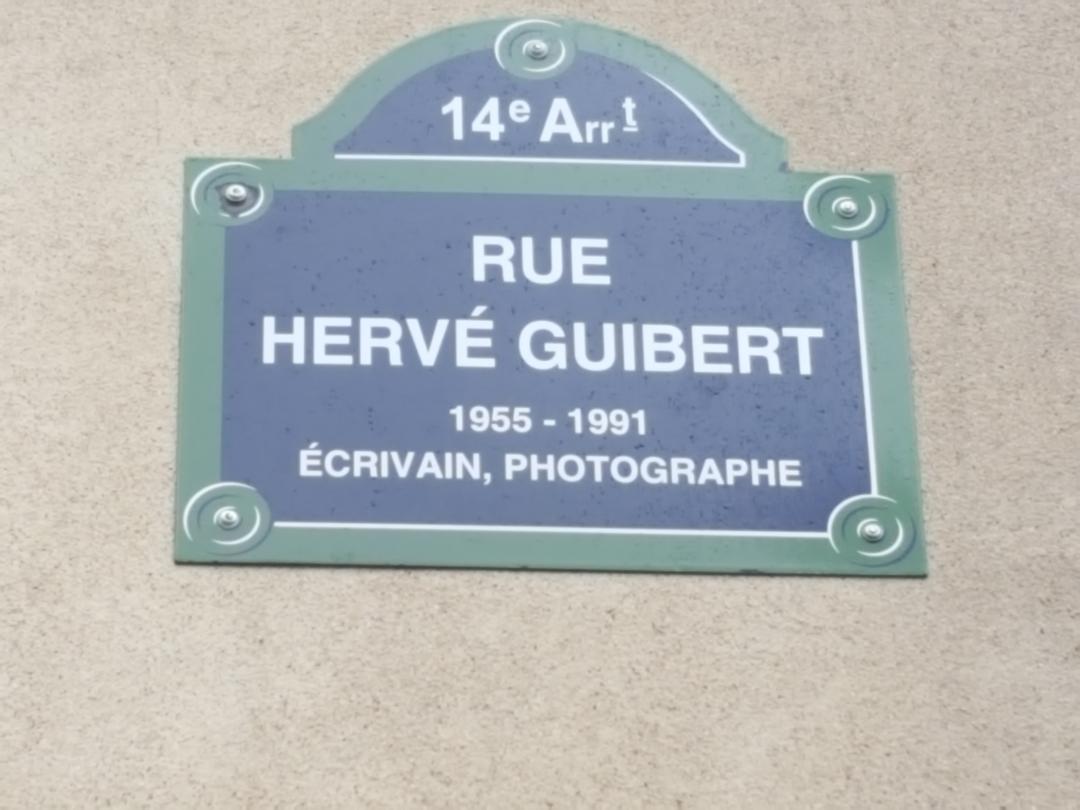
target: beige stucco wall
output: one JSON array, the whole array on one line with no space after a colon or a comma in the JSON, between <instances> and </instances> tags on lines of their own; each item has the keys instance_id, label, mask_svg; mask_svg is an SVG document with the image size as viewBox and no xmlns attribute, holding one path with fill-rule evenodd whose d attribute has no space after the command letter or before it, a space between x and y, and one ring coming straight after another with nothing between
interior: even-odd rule
<instances>
[{"instance_id":1,"label":"beige stucco wall","mask_svg":"<svg viewBox=\"0 0 1080 810\"><path fill-rule=\"evenodd\" d=\"M559 2L536 8L496 2L197 2L0 0L0 807L363 807L1073 807L1080 804L1080 349L1080 93L1080 6L1073 0ZM320 109L359 68L402 41L451 23L528 11L577 16L639 33L687 57L730 89L763 123L788 137L794 167L811 170L889 170L898 176L932 573L925 581L174 567L171 540L182 158L191 155L286 155L290 126Z\"/></svg>"}]
</instances>

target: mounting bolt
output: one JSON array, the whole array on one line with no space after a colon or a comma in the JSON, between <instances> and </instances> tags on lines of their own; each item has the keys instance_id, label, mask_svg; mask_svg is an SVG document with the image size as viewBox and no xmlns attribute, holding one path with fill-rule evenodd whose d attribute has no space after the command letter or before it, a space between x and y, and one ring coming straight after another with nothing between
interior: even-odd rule
<instances>
[{"instance_id":1,"label":"mounting bolt","mask_svg":"<svg viewBox=\"0 0 1080 810\"><path fill-rule=\"evenodd\" d=\"M867 519L858 525L857 532L861 539L868 542L875 543L881 541L885 536L885 528L880 522L874 519Z\"/></svg>"},{"instance_id":2,"label":"mounting bolt","mask_svg":"<svg viewBox=\"0 0 1080 810\"><path fill-rule=\"evenodd\" d=\"M249 191L248 187L241 183L229 183L223 190L223 196L226 202L232 205L240 205L246 202L249 196Z\"/></svg>"},{"instance_id":3,"label":"mounting bolt","mask_svg":"<svg viewBox=\"0 0 1080 810\"><path fill-rule=\"evenodd\" d=\"M524 52L529 58L539 61L544 59L548 56L550 49L547 43L539 39L530 39L524 45Z\"/></svg>"},{"instance_id":4,"label":"mounting bolt","mask_svg":"<svg viewBox=\"0 0 1080 810\"><path fill-rule=\"evenodd\" d=\"M228 531L237 528L241 522L241 518L239 512L233 506L225 506L216 511L213 518L214 524L221 529Z\"/></svg>"},{"instance_id":5,"label":"mounting bolt","mask_svg":"<svg viewBox=\"0 0 1080 810\"><path fill-rule=\"evenodd\" d=\"M858 215L859 211L859 205L852 197L841 197L835 201L832 207L834 212L839 216L845 219L851 219Z\"/></svg>"}]
</instances>

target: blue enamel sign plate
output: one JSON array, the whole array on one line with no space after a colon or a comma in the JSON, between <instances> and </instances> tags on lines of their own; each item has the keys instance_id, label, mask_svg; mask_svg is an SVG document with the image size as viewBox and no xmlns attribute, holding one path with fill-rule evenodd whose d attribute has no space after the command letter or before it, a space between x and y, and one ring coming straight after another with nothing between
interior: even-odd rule
<instances>
[{"instance_id":1,"label":"blue enamel sign plate","mask_svg":"<svg viewBox=\"0 0 1080 810\"><path fill-rule=\"evenodd\" d=\"M892 183L888 176L790 173L781 141L755 124L718 88L676 58L637 40L591 25L527 20L485 23L447 31L405 47L358 78L325 113L296 128L292 161L196 159L187 166L177 559L186 562L358 564L901 575L925 573Z\"/></svg>"}]
</instances>

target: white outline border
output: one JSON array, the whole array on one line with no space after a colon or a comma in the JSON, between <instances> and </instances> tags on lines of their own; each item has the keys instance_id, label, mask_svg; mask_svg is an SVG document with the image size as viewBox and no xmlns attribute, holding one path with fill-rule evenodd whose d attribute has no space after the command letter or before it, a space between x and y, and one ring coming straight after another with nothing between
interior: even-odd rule
<instances>
[{"instance_id":1,"label":"white outline border","mask_svg":"<svg viewBox=\"0 0 1080 810\"><path fill-rule=\"evenodd\" d=\"M550 534L621 534L659 536L749 536L817 539L828 538L828 532L795 532L752 530L706 530L647 528L587 527L451 524L338 522L276 521L273 526L285 528L363 529L424 530L482 532L530 532Z\"/></svg>"},{"instance_id":2,"label":"white outline border","mask_svg":"<svg viewBox=\"0 0 1080 810\"><path fill-rule=\"evenodd\" d=\"M455 532L528 532L552 534L584 534L603 535L612 534L660 537L675 536L702 537L761 537L791 539L826 539L833 543L829 532L801 532L746 530L711 530L593 527L566 527L498 525L399 523L276 521L272 526L284 528L408 530ZM852 500L869 495L879 496L872 406L861 277L861 260L858 240L852 240L852 256L860 357L871 492L849 497L834 509L827 522L827 528L836 510Z\"/></svg>"},{"instance_id":3,"label":"white outline border","mask_svg":"<svg viewBox=\"0 0 1080 810\"><path fill-rule=\"evenodd\" d=\"M711 162L705 165L725 166L735 168L745 168L747 164L747 158L745 152L722 135L696 106L679 91L653 74L645 72L647 76L671 93L689 109L718 141L738 155L739 163L721 163Z\"/></svg>"},{"instance_id":4,"label":"white outline border","mask_svg":"<svg viewBox=\"0 0 1080 810\"><path fill-rule=\"evenodd\" d=\"M879 495L877 465L869 364L861 274L861 254L858 240L852 240L852 261L854 268L854 279L859 339L863 402L865 415L870 485L870 495Z\"/></svg>"},{"instance_id":5,"label":"white outline border","mask_svg":"<svg viewBox=\"0 0 1080 810\"><path fill-rule=\"evenodd\" d=\"M369 154L353 153L336 153L332 156L336 160L373 160L377 161L398 160L523 163L587 165L666 166L721 168L746 168L748 164L746 153L722 135L693 103L676 89L651 73L641 71L647 76L669 92L692 112L695 116L718 141L738 156L738 162L617 159L491 156L423 155L376 153ZM528 19L510 25L497 36L494 46L495 58L500 67L507 70L498 51L504 37L515 29L524 25L539 23L561 28L559 23L541 19ZM531 72L539 74L556 69L566 57L566 46L560 41L562 51L558 60L552 65L538 69L525 69Z\"/></svg>"},{"instance_id":6,"label":"white outline border","mask_svg":"<svg viewBox=\"0 0 1080 810\"><path fill-rule=\"evenodd\" d=\"M592 165L655 166L667 166L730 169L744 168L745 164L690 161L571 158L495 156L414 155L404 154L370 154L338 153L333 156L335 160L412 161L486 162L505 163Z\"/></svg>"}]
</instances>

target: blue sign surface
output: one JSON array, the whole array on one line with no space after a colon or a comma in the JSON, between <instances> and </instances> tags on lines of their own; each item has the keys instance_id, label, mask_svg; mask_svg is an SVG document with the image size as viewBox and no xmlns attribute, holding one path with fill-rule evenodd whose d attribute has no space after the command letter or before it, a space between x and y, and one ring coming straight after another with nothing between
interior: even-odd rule
<instances>
[{"instance_id":1,"label":"blue sign surface","mask_svg":"<svg viewBox=\"0 0 1080 810\"><path fill-rule=\"evenodd\" d=\"M281 521L823 532L834 505L870 487L851 243L828 238L810 227L799 203L541 196L296 191L276 194L272 210L253 224L227 231L222 468L227 479L250 482L268 499Z\"/></svg>"}]
</instances>

